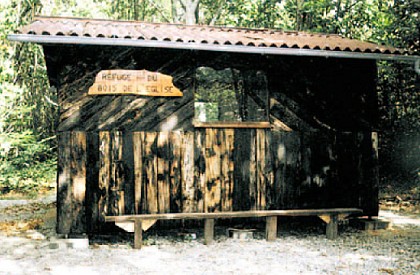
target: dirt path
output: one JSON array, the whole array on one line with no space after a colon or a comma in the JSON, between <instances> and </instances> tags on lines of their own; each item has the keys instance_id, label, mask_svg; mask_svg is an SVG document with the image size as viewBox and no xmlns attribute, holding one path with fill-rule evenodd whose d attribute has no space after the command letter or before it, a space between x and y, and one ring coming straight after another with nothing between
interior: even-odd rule
<instances>
[{"instance_id":1,"label":"dirt path","mask_svg":"<svg viewBox=\"0 0 420 275\"><path fill-rule=\"evenodd\" d=\"M263 230L257 231L254 240L236 240L227 238L220 229L214 244L207 246L202 244L202 233L197 231L197 240L183 240L171 234L158 236L151 234L145 241L145 248L139 251L132 249L129 241L95 243L84 249L69 248L62 240L57 239L54 232L55 222L55 205L52 199L27 203L21 201L17 205L5 207L0 201L0 274L150 274L326 274L420 274L420 219L400 215L390 212L381 212L381 215L395 222L393 229L368 232L349 228L341 228L340 237L336 240L326 240L321 228L298 230L280 227L279 238L274 242L265 242Z\"/></svg>"}]
</instances>

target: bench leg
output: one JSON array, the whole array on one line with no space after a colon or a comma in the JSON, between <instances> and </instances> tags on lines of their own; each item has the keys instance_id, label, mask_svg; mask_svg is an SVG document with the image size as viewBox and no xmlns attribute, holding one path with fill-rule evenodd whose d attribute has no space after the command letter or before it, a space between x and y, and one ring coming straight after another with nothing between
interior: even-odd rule
<instances>
[{"instance_id":1,"label":"bench leg","mask_svg":"<svg viewBox=\"0 0 420 275\"><path fill-rule=\"evenodd\" d=\"M134 248L137 249L141 249L142 245L142 221L136 219L134 225Z\"/></svg>"},{"instance_id":2,"label":"bench leg","mask_svg":"<svg viewBox=\"0 0 420 275\"><path fill-rule=\"evenodd\" d=\"M326 230L326 237L329 239L333 239L337 238L338 234L338 219L337 215L332 215L331 214L330 219L327 223Z\"/></svg>"},{"instance_id":3,"label":"bench leg","mask_svg":"<svg viewBox=\"0 0 420 275\"><path fill-rule=\"evenodd\" d=\"M210 244L213 242L214 234L214 219L205 219L204 232L204 244Z\"/></svg>"},{"instance_id":4,"label":"bench leg","mask_svg":"<svg viewBox=\"0 0 420 275\"><path fill-rule=\"evenodd\" d=\"M277 216L267 216L266 219L266 240L269 241L275 241L277 237Z\"/></svg>"}]
</instances>

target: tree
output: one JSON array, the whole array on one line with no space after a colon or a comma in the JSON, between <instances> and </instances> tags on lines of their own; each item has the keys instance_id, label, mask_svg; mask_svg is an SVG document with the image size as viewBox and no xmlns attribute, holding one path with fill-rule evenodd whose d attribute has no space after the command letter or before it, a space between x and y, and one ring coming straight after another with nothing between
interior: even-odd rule
<instances>
[{"instance_id":1,"label":"tree","mask_svg":"<svg viewBox=\"0 0 420 275\"><path fill-rule=\"evenodd\" d=\"M382 135L381 145L382 149L381 173L384 179L384 183L395 182L393 187L411 185L416 186L420 184L420 134L420 98L419 75L413 70L413 64L397 62L381 62L379 67L378 90L381 119L380 127ZM386 42L400 48L419 53L420 49L420 22L418 18L420 11L420 3L413 1L404 1L396 0L386 6L382 6L387 21L381 30L386 36Z\"/></svg>"},{"instance_id":2,"label":"tree","mask_svg":"<svg viewBox=\"0 0 420 275\"><path fill-rule=\"evenodd\" d=\"M57 105L51 104L55 99L55 93L48 88L48 83L43 55L40 47L32 44L12 44L6 39L7 34L11 33L21 25L28 23L31 19L34 13L39 12L41 8L41 4L39 0L29 1L9 1L0 4L0 37L1 41L0 56L0 163L0 194L10 191L11 189L24 191L34 187L38 188L54 178L54 154L50 153L54 147L55 141L52 137L55 131L55 124Z\"/></svg>"},{"instance_id":3,"label":"tree","mask_svg":"<svg viewBox=\"0 0 420 275\"><path fill-rule=\"evenodd\" d=\"M171 0L172 8L172 15L174 22L178 23L179 22L183 22L188 25L198 24L199 22L199 10L200 0Z\"/></svg>"}]
</instances>

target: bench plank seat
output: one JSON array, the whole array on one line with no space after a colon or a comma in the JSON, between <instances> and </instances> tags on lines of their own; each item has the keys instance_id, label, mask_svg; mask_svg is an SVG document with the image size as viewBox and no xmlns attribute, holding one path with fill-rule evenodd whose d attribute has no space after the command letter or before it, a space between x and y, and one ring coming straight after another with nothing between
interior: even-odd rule
<instances>
[{"instance_id":1,"label":"bench plank seat","mask_svg":"<svg viewBox=\"0 0 420 275\"><path fill-rule=\"evenodd\" d=\"M145 220L161 220L184 219L188 219L229 218L242 218L276 216L319 216L328 215L351 214L357 214L362 213L362 209L352 208L335 208L331 209L304 209L282 210L263 210L241 211L218 212L204 213L170 213L148 214L131 215L109 216L104 217L106 222L118 222L133 221L138 219Z\"/></svg>"},{"instance_id":2,"label":"bench plank seat","mask_svg":"<svg viewBox=\"0 0 420 275\"><path fill-rule=\"evenodd\" d=\"M363 211L357 208L330 208L328 209L299 209L277 210L260 210L238 211L203 213L170 213L148 214L109 216L105 216L105 221L119 223L129 222L134 223L135 242L134 247L140 249L142 244L142 221L151 220L164 220L187 219L205 219L204 238L204 243L209 244L213 241L214 233L214 219L233 218L251 218L266 217L266 237L267 241L274 241L277 236L277 216L318 216L327 224L326 233L328 239L333 239L337 237L338 233L338 220L349 215L357 214L361 214Z\"/></svg>"}]
</instances>

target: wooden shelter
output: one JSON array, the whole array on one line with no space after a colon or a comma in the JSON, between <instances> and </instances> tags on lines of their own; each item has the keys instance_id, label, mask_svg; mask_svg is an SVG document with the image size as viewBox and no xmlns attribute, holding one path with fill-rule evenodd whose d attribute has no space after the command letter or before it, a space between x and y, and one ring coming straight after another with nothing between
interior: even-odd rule
<instances>
[{"instance_id":1,"label":"wooden shelter","mask_svg":"<svg viewBox=\"0 0 420 275\"><path fill-rule=\"evenodd\" d=\"M346 207L362 208L365 215L374 216L378 215L378 164L376 127L378 118L376 87L376 59L391 59L410 60L408 53L392 48L331 35L224 27L195 26L65 18L39 17L15 34L8 36L10 40L39 43L43 46L51 85L57 88L60 111L58 123L58 195L57 200L58 232L64 234L94 233L102 231L104 216L141 213L221 212L225 211Z\"/></svg>"}]
</instances>

